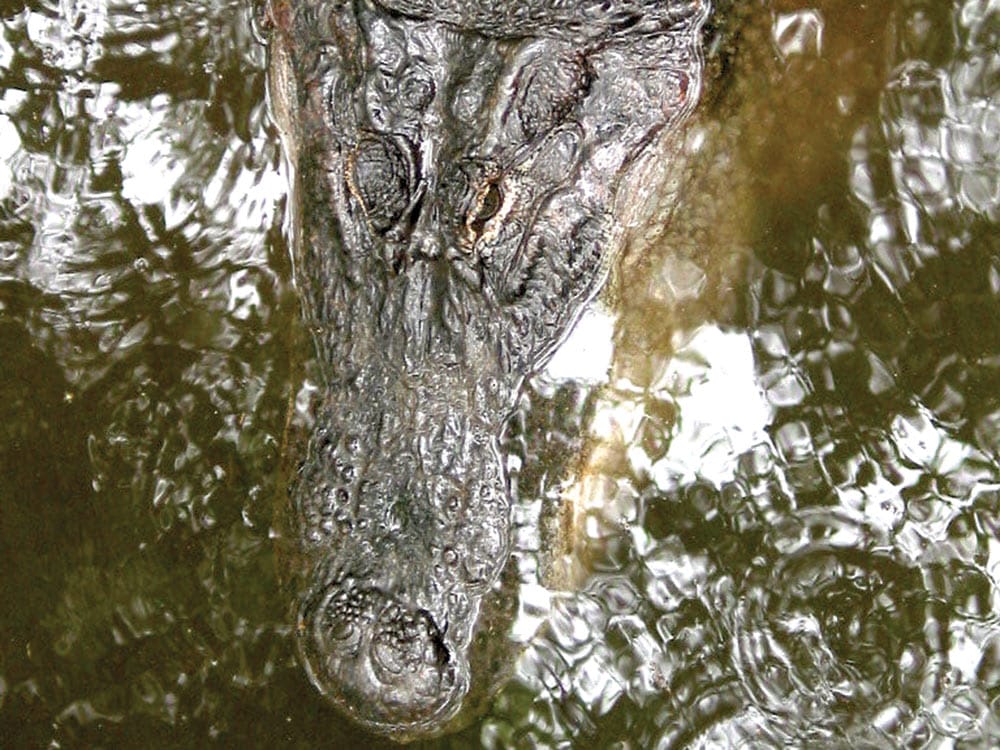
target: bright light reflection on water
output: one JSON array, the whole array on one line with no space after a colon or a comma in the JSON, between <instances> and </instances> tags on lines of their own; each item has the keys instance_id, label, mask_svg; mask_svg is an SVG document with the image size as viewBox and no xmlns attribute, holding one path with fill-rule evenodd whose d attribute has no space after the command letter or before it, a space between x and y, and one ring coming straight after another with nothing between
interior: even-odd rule
<instances>
[{"instance_id":1,"label":"bright light reflection on water","mask_svg":"<svg viewBox=\"0 0 1000 750\"><path fill-rule=\"evenodd\" d=\"M638 229L611 286L527 390L503 446L519 502L514 513L520 595L509 648L512 676L486 715L462 733L428 745L455 747L982 747L1000 745L1000 332L1000 7L986 0L889 0L853 4L777 1L720 7L711 29L704 102L666 167L672 178L650 226ZM288 747L373 744L329 710L309 686L294 655L276 554L274 501L291 408L304 420L315 397L316 374L292 366L305 357L283 233L285 177L264 101L264 58L241 2L24 1L3 6L0 40L0 549L4 558L0 621L0 734L6 746L194 747L206 744Z\"/></svg>"}]
</instances>

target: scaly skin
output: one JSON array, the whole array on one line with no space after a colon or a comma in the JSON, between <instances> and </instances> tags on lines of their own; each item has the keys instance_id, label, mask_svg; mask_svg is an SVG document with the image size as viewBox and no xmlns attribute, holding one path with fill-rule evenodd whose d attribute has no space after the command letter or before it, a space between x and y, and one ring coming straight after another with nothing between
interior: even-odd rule
<instances>
[{"instance_id":1,"label":"scaly skin","mask_svg":"<svg viewBox=\"0 0 1000 750\"><path fill-rule=\"evenodd\" d=\"M484 606L509 557L511 496L497 441L525 377L542 366L601 283L622 242L624 222L650 186L634 164L691 110L700 82L699 30L707 9L702 0L472 2L468 0L272 0L264 13L270 36L270 95L294 177L293 257L304 319L312 330L324 380L321 406L289 490L290 534L294 540L300 653L313 683L342 711L371 730L405 740L440 733L470 718L478 669L473 636L489 616Z\"/></svg>"}]
</instances>

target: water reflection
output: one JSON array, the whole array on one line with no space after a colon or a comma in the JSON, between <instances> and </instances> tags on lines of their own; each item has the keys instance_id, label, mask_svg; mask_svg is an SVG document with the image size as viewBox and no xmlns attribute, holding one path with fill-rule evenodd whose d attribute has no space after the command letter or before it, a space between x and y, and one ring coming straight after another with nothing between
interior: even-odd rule
<instances>
[{"instance_id":1,"label":"water reflection","mask_svg":"<svg viewBox=\"0 0 1000 750\"><path fill-rule=\"evenodd\" d=\"M707 116L689 132L681 154L679 203L662 219L660 237L638 237L626 265L614 368L608 385L594 397L581 460L563 496L575 505L576 556L587 572L579 600L600 606L602 618L580 605L578 618L606 636L582 656L566 649L555 623L525 655L518 678L537 698L527 721L501 699L495 726L525 722L533 742L554 745L586 733L611 746L880 747L996 744L996 589L990 555L995 529L980 520L997 502L996 403L997 284L996 197L1000 179L995 131L998 13L983 3L872 3L847 16L825 2L807 8L776 2L772 14L744 19L730 56L723 44L715 63L725 70ZM605 659L599 645L616 645Z\"/></svg>"},{"instance_id":2,"label":"water reflection","mask_svg":"<svg viewBox=\"0 0 1000 750\"><path fill-rule=\"evenodd\" d=\"M668 167L674 175L650 225L636 231L620 276L589 331L609 330L614 352L609 370L577 371L565 360L534 381L508 431L505 447L520 503L515 516L523 588L514 640L525 645L512 679L481 723L435 744L456 747L990 747L1000 743L997 552L1000 535L1000 94L1000 11L987 0L890 0L860 4L776 0L743 8L720 2L712 31L705 104ZM294 661L270 535L275 478L289 400L301 386L282 224L284 180L263 102L263 59L241 2L69 0L4 5L0 51L0 553L5 561L0 594L0 735L13 747L47 745L194 746L208 740L288 746L367 741L321 704Z\"/></svg>"},{"instance_id":3,"label":"water reflection","mask_svg":"<svg viewBox=\"0 0 1000 750\"><path fill-rule=\"evenodd\" d=\"M8 340L32 343L4 346L2 389L12 434L4 436L11 467L0 480L4 558L15 562L5 572L3 628L0 724L10 746L101 743L147 745L166 727L187 727L190 738L219 735L233 716L215 709L232 691L258 688L287 656L279 603L262 594L274 588L269 542L271 469L276 460L288 381L288 336L278 333L294 307L283 308L287 273L279 232L283 186L263 102L263 60L241 4L95 2L43 3L4 11L0 79L4 177L0 185L0 311Z\"/></svg>"}]
</instances>

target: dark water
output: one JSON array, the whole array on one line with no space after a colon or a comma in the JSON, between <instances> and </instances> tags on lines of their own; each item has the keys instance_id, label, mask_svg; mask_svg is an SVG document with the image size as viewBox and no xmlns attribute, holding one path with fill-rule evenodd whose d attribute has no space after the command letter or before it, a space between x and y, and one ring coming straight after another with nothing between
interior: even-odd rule
<instances>
[{"instance_id":1,"label":"dark water","mask_svg":"<svg viewBox=\"0 0 1000 750\"><path fill-rule=\"evenodd\" d=\"M525 583L515 638L525 643L511 680L484 719L440 746L639 748L698 747L996 747L1000 738L1000 6L987 0L761 1L714 17L704 104L666 166L675 179L632 242L615 285L586 328L588 345L613 351L609 368L582 372L571 356L532 384L507 438L524 568L541 542L535 522L557 504L564 521L565 567L548 587ZM290 402L308 403L309 384L294 366L304 352L282 231L285 186L277 142L264 105L264 57L242 2L83 0L7 3L0 38L0 746L11 747L356 746L374 744L327 709L295 661L272 537L275 488Z\"/></svg>"}]
</instances>

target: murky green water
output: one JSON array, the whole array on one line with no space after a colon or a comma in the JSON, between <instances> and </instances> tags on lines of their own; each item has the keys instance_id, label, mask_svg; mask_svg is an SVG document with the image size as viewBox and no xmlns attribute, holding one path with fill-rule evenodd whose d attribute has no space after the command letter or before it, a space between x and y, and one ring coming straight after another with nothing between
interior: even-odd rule
<instances>
[{"instance_id":1,"label":"murky green water","mask_svg":"<svg viewBox=\"0 0 1000 750\"><path fill-rule=\"evenodd\" d=\"M553 369L535 380L507 437L522 557L532 558L537 519L556 503L571 535L560 588L524 587L522 637L540 622L488 716L440 745L454 747L996 747L1000 740L1000 6L991 0L761 1L716 16L705 101L670 163L676 191L634 239L601 319L615 346L609 378ZM271 540L275 486L289 402L303 393L295 301L281 228L285 187L276 139L263 103L264 61L243 2L87 0L0 3L0 745L6 747L374 746L324 705L296 663Z\"/></svg>"}]
</instances>

